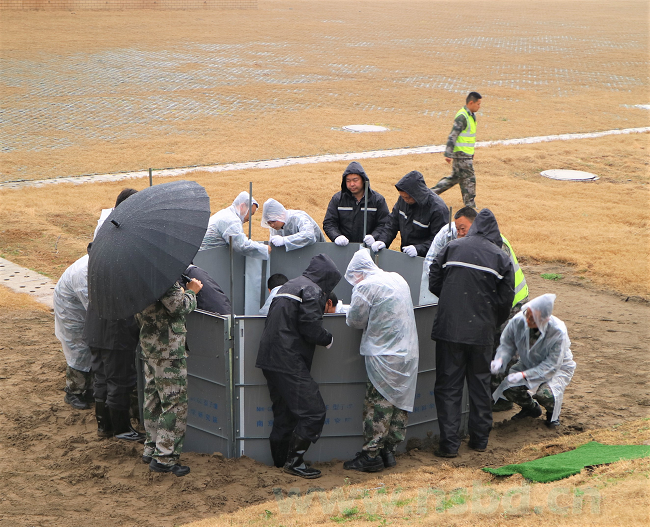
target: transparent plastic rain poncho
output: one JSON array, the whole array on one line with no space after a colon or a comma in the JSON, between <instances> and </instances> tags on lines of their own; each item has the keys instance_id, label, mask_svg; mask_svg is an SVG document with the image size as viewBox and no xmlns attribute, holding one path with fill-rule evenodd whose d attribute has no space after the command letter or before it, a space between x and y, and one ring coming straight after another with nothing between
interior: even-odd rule
<instances>
[{"instance_id":1,"label":"transparent plastic rain poncho","mask_svg":"<svg viewBox=\"0 0 650 527\"><path fill-rule=\"evenodd\" d=\"M367 374L374 387L394 406L407 411L413 410L417 379L419 352L419 345L410 290L407 283L399 274L386 272L378 268L372 260L367 249L361 249L355 253L348 266L345 277L353 286L352 298L346 317L347 326L363 330L360 348L361 355L365 356Z\"/></svg>"},{"instance_id":2,"label":"transparent plastic rain poncho","mask_svg":"<svg viewBox=\"0 0 650 527\"><path fill-rule=\"evenodd\" d=\"M88 288L87 284L88 264L88 255L84 255L70 266L63 274L57 283L54 291L53 300L55 320L55 335L60 340L67 364L74 369L86 372L90 371L91 365L91 351L82 338L88 301Z\"/></svg>"},{"instance_id":3,"label":"transparent plastic rain poncho","mask_svg":"<svg viewBox=\"0 0 650 527\"><path fill-rule=\"evenodd\" d=\"M205 250L220 247L227 247L229 239L232 235L234 251L246 256L266 260L269 256L268 248L265 244L250 240L243 231L243 221L248 213L249 205L249 192L241 192L235 199L230 207L221 210L211 217L200 250ZM252 203L259 207L258 203L253 198Z\"/></svg>"},{"instance_id":4,"label":"transparent plastic rain poncho","mask_svg":"<svg viewBox=\"0 0 650 527\"><path fill-rule=\"evenodd\" d=\"M518 353L519 361L511 367L510 373L525 372L526 378L517 383L509 383L506 378L493 394L494 401L498 400L505 390L513 386L526 386L533 393L544 381L548 384L555 398L555 405L552 420L557 420L560 414L564 391L570 382L576 366L570 347L570 342L565 324L551 313L556 295L546 294L532 300L523 306L521 312L514 316L503 331L495 359L501 359L504 366ZM526 323L525 312L532 309L533 317L541 335L531 348L529 338L530 329Z\"/></svg>"},{"instance_id":5,"label":"transparent plastic rain poncho","mask_svg":"<svg viewBox=\"0 0 650 527\"><path fill-rule=\"evenodd\" d=\"M457 230L454 222L452 220L451 225L451 237L449 234L449 224L445 224L435 236L424 260L421 281L421 297L423 292L428 292L429 280L429 269L435 258L446 246L451 241L457 239ZM432 302L437 304L437 297L430 292Z\"/></svg>"},{"instance_id":6,"label":"transparent plastic rain poncho","mask_svg":"<svg viewBox=\"0 0 650 527\"><path fill-rule=\"evenodd\" d=\"M113 208L109 208L111 209L102 209L98 223L94 232L93 239L95 238L99 230L112 211L115 209Z\"/></svg>"},{"instance_id":7,"label":"transparent plastic rain poncho","mask_svg":"<svg viewBox=\"0 0 650 527\"><path fill-rule=\"evenodd\" d=\"M289 251L305 247L317 242L324 242L325 240L318 224L305 212L298 210L286 210L284 206L274 199L268 199L264 204L261 223L262 227L269 228L270 232L270 237L277 235L284 237L284 245L287 251ZM282 230L275 230L267 223L270 221L280 221L284 223Z\"/></svg>"}]
</instances>

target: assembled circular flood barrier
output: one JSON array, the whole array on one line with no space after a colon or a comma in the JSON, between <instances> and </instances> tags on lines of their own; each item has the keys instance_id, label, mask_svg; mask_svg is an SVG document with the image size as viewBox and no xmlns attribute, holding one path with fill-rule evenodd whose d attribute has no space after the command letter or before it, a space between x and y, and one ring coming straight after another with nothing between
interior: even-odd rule
<instances>
[{"instance_id":1,"label":"assembled circular flood barrier","mask_svg":"<svg viewBox=\"0 0 650 527\"><path fill-rule=\"evenodd\" d=\"M562 169L553 169L542 171L540 174L545 177L557 180L568 181L584 181L597 180L600 178L596 175L588 172L574 170Z\"/></svg>"}]
</instances>

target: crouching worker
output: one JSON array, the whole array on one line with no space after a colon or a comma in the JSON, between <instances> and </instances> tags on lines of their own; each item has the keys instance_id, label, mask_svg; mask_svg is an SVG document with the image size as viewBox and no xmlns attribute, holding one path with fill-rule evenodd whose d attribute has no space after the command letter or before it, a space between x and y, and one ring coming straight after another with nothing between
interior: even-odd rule
<instances>
[{"instance_id":1,"label":"crouching worker","mask_svg":"<svg viewBox=\"0 0 650 527\"><path fill-rule=\"evenodd\" d=\"M408 412L413 410L417 378L419 354L418 339L410 290L407 283L399 274L386 272L378 268L372 260L368 250L360 249L353 257L347 269L345 278L353 287L351 303L345 318L348 326L363 330L359 353L364 356L368 378L364 403L364 446L354 459L344 463L345 469L367 472L376 472L396 465L395 452L398 444L405 439Z\"/></svg>"},{"instance_id":2,"label":"crouching worker","mask_svg":"<svg viewBox=\"0 0 650 527\"><path fill-rule=\"evenodd\" d=\"M310 372L316 344L330 349L334 337L323 326L323 314L328 296L340 280L341 275L331 258L323 254L312 257L309 265L302 275L285 283L279 290L270 306L261 340L255 367L261 368L268 384L274 418L272 431L269 438L272 456L276 467L284 467L284 472L310 479L321 477L321 471L306 466L303 457L310 445L320 438L326 415L326 408L317 385Z\"/></svg>"},{"instance_id":3,"label":"crouching worker","mask_svg":"<svg viewBox=\"0 0 650 527\"><path fill-rule=\"evenodd\" d=\"M546 409L546 426L555 427L560 425L559 418L564 392L571 380L576 366L570 347L570 342L565 324L552 314L556 294L546 294L532 300L523 306L522 311L512 318L503 332L495 358L491 364L492 374L501 373L512 357L518 354L520 359L510 369L510 373L493 394L493 398L495 402L502 397L519 405L523 409L511 419L518 420L528 417L539 417L543 414L540 405ZM529 390L535 394L530 396Z\"/></svg>"},{"instance_id":4,"label":"crouching worker","mask_svg":"<svg viewBox=\"0 0 650 527\"><path fill-rule=\"evenodd\" d=\"M170 472L177 476L184 476L190 472L190 468L177 463L181 453L185 435L188 411L186 349L186 334L185 317L197 307L196 294L203 288L200 280L192 279L185 290L177 282L157 301L146 308L136 316L141 327L140 334L140 343L144 360L144 423L146 434L142 461L149 464L150 471L159 472Z\"/></svg>"}]
</instances>

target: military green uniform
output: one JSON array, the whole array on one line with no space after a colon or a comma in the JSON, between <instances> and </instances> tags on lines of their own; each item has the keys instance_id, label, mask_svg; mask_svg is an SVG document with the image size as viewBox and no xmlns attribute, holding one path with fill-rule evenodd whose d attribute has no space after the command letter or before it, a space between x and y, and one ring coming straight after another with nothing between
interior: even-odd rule
<instances>
[{"instance_id":1,"label":"military green uniform","mask_svg":"<svg viewBox=\"0 0 650 527\"><path fill-rule=\"evenodd\" d=\"M470 128L466 115L460 110L456 116L453 125L451 133L449 134L444 157L452 159L452 175L442 178L431 190L437 194L440 194L458 184L460 188L464 205L476 208L475 202L476 190L476 182L473 164L473 147L471 155L458 150L457 144L459 135L468 133L466 130ZM465 107L463 108L474 122L474 128L476 121L476 116Z\"/></svg>"},{"instance_id":2,"label":"military green uniform","mask_svg":"<svg viewBox=\"0 0 650 527\"><path fill-rule=\"evenodd\" d=\"M153 457L159 464L174 465L180 456L185 435L188 411L186 349L186 335L185 316L196 308L196 294L190 290L183 290L179 283L175 283L163 296L160 300L149 306L137 316L141 326L140 341L144 363L144 424L146 432L144 455Z\"/></svg>"},{"instance_id":3,"label":"military green uniform","mask_svg":"<svg viewBox=\"0 0 650 527\"><path fill-rule=\"evenodd\" d=\"M408 419L408 412L393 405L380 394L371 382L367 381L364 403L363 418L364 444L362 450L368 453L369 457L374 457L383 449L394 453L397 445L405 439Z\"/></svg>"}]
</instances>

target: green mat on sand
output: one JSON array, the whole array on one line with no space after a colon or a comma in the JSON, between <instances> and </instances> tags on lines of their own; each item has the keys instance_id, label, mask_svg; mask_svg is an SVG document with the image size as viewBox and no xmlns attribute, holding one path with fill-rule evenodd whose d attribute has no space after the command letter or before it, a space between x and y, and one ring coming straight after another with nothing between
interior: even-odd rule
<instances>
[{"instance_id":1,"label":"green mat on sand","mask_svg":"<svg viewBox=\"0 0 650 527\"><path fill-rule=\"evenodd\" d=\"M498 476L508 476L519 473L529 480L543 483L559 480L578 473L585 467L606 464L625 459L635 459L645 457L650 457L650 445L604 445L594 441L567 452L549 456L525 463L508 465L497 468L486 467L482 470Z\"/></svg>"}]
</instances>

